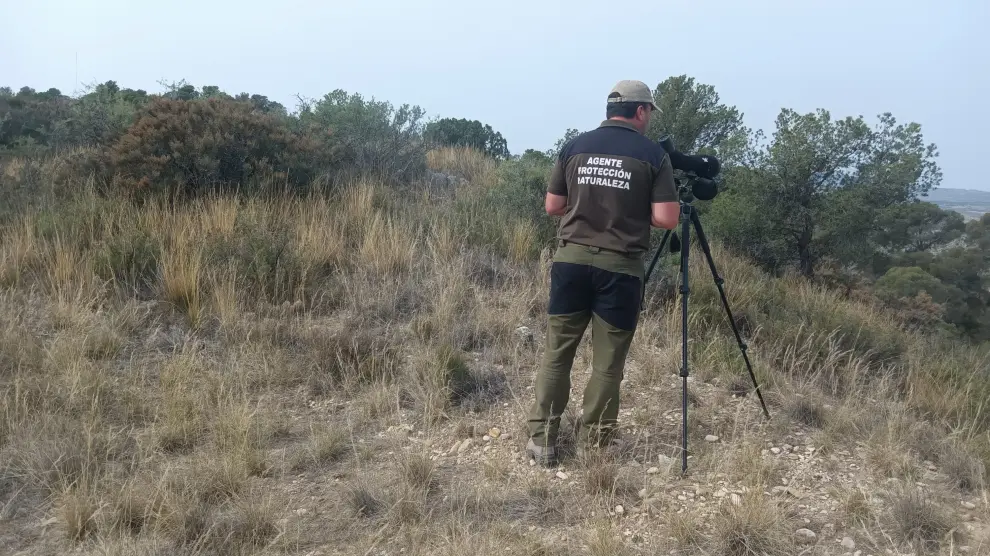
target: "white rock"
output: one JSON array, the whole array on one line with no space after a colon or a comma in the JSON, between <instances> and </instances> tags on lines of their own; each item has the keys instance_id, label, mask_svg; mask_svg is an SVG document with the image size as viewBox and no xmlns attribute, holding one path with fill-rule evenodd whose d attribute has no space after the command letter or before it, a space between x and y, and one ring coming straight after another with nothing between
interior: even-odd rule
<instances>
[{"instance_id":1,"label":"white rock","mask_svg":"<svg viewBox=\"0 0 990 556\"><path fill-rule=\"evenodd\" d=\"M777 447L773 447L769 450L775 455L777 455L781 453L781 449Z\"/></svg>"},{"instance_id":2,"label":"white rock","mask_svg":"<svg viewBox=\"0 0 990 556\"><path fill-rule=\"evenodd\" d=\"M618 504L615 508L615 513L618 515L623 515L625 511L623 506Z\"/></svg>"},{"instance_id":3,"label":"white rock","mask_svg":"<svg viewBox=\"0 0 990 556\"><path fill-rule=\"evenodd\" d=\"M491 441L492 437L488 435L484 435L482 439L483 441L487 442Z\"/></svg>"},{"instance_id":4,"label":"white rock","mask_svg":"<svg viewBox=\"0 0 990 556\"><path fill-rule=\"evenodd\" d=\"M705 437L705 441L710 442L717 442L719 439L719 437L715 435L708 435Z\"/></svg>"},{"instance_id":5,"label":"white rock","mask_svg":"<svg viewBox=\"0 0 990 556\"><path fill-rule=\"evenodd\" d=\"M569 476L568 474L562 471L558 471L556 474L556 477L562 480L566 480L570 477Z\"/></svg>"},{"instance_id":6,"label":"white rock","mask_svg":"<svg viewBox=\"0 0 990 556\"><path fill-rule=\"evenodd\" d=\"M855 541L850 537L844 537L840 543L843 548L850 550L854 550L856 546Z\"/></svg>"},{"instance_id":7,"label":"white rock","mask_svg":"<svg viewBox=\"0 0 990 556\"><path fill-rule=\"evenodd\" d=\"M799 529L795 532L795 539L798 543L803 544L812 544L817 540L817 535L809 529L803 528Z\"/></svg>"},{"instance_id":8,"label":"white rock","mask_svg":"<svg viewBox=\"0 0 990 556\"><path fill-rule=\"evenodd\" d=\"M659 471L660 471L658 467L651 467L647 470L647 474L649 474L651 475L659 473Z\"/></svg>"},{"instance_id":9,"label":"white rock","mask_svg":"<svg viewBox=\"0 0 990 556\"><path fill-rule=\"evenodd\" d=\"M515 332L518 337L524 344L528 346L533 345L535 341L534 336L532 330L525 326L519 326Z\"/></svg>"},{"instance_id":10,"label":"white rock","mask_svg":"<svg viewBox=\"0 0 990 556\"><path fill-rule=\"evenodd\" d=\"M977 507L974 503L967 501L962 501L961 504L965 509L969 509L971 510L976 508Z\"/></svg>"},{"instance_id":11,"label":"white rock","mask_svg":"<svg viewBox=\"0 0 990 556\"><path fill-rule=\"evenodd\" d=\"M642 499L646 499L648 496L648 491L645 487L638 492L638 496Z\"/></svg>"}]
</instances>

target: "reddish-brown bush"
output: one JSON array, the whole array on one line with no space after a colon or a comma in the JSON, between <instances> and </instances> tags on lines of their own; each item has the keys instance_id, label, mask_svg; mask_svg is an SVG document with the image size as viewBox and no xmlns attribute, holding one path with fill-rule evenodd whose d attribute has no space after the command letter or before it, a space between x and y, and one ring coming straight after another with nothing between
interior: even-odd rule
<instances>
[{"instance_id":1,"label":"reddish-brown bush","mask_svg":"<svg viewBox=\"0 0 990 556\"><path fill-rule=\"evenodd\" d=\"M260 181L297 186L308 184L319 172L332 169L334 157L324 144L314 140L311 135L294 132L285 116L261 112L250 103L227 98L184 100L157 98L149 103L138 115L133 125L94 162L100 174L131 192L141 195L152 192L193 194L217 187L228 189L250 187Z\"/></svg>"}]
</instances>

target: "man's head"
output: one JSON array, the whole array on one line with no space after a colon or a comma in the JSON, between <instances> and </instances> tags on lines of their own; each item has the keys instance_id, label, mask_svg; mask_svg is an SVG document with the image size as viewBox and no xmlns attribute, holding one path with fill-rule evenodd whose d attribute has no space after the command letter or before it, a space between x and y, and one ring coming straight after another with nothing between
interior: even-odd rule
<instances>
[{"instance_id":1,"label":"man's head","mask_svg":"<svg viewBox=\"0 0 990 556\"><path fill-rule=\"evenodd\" d=\"M653 101L652 93L647 85L641 81L631 80L622 80L613 87L607 99L606 118L628 122L641 132L645 133L649 125L652 113L657 108Z\"/></svg>"}]
</instances>

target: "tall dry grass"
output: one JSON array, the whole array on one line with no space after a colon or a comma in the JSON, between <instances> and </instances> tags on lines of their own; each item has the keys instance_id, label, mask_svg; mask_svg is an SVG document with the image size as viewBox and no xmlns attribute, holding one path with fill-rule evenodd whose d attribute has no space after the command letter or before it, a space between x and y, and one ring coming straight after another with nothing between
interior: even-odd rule
<instances>
[{"instance_id":1,"label":"tall dry grass","mask_svg":"<svg viewBox=\"0 0 990 556\"><path fill-rule=\"evenodd\" d=\"M618 504L639 505L640 480L614 461L590 460L578 467L577 490L521 482L508 458L452 468L417 450L424 439L459 440L462 423L517 418L527 409L546 307L550 251L543 245L542 224L498 206L496 164L470 151L447 149L430 153L430 167L469 179L451 194L402 190L368 180L331 192L296 197L272 193L246 198L215 195L188 202L131 204L82 187L75 195L33 206L4 222L0 243L0 515L58 520L60 549L128 553L148 550L230 554L340 544L364 554L369 538L416 554L515 549L532 553L621 552L631 548L618 529L590 526ZM876 478L916 479L929 460L954 478L942 487L966 495L982 492L989 455L987 349L953 344L903 329L889 313L795 278L773 279L715 245L715 257L757 376L781 427L804 426L826 454L860 442L871 446L862 462ZM700 472L726 475L758 491L775 486L784 470L761 455L759 419L748 376L705 262L697 256L692 269L690 366L697 381L719 385L719 399L692 385L692 434L718 433L732 455L694 439ZM627 386L630 408L680 407L670 383L680 364L680 316L674 271L667 259L651 284L630 359ZM698 526L703 516L684 513L668 522L683 546L721 553L792 553L789 513L756 497L719 513L709 530ZM850 502L865 518L903 525L905 543L937 544L948 534L942 514L905 493L889 516ZM633 457L668 455L677 439L658 410L634 412ZM508 526L518 521L535 528L574 527L590 533L551 543ZM320 496L332 516L305 514L307 496ZM465 467L496 492L464 487ZM590 355L583 346L575 366L575 377L585 376ZM721 410L731 395L749 396L736 412Z\"/></svg>"}]
</instances>

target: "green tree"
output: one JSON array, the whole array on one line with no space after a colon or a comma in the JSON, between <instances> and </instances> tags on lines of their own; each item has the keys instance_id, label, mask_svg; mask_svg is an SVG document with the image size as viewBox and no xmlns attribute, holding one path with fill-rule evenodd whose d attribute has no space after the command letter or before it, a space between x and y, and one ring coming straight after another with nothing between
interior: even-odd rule
<instances>
[{"instance_id":1,"label":"green tree","mask_svg":"<svg viewBox=\"0 0 990 556\"><path fill-rule=\"evenodd\" d=\"M947 245L963 235L966 228L963 216L959 212L943 210L935 203L916 201L890 206L881 212L877 223L878 229L875 239L876 244L886 252L920 252Z\"/></svg>"},{"instance_id":2,"label":"green tree","mask_svg":"<svg viewBox=\"0 0 990 556\"><path fill-rule=\"evenodd\" d=\"M422 137L424 112L422 108L405 104L395 107L389 102L366 98L357 93L350 94L338 89L315 101L304 100L300 103L299 126L341 157L354 173L373 173L386 179L404 181L415 178L426 171L426 144Z\"/></svg>"},{"instance_id":3,"label":"green tree","mask_svg":"<svg viewBox=\"0 0 990 556\"><path fill-rule=\"evenodd\" d=\"M42 94L29 87L23 87L15 94L7 94L13 91L8 87L0 97L0 148L7 149L32 150L57 146L59 137L58 129L59 123L67 119L71 110L72 102L70 98L63 95L56 89L50 89Z\"/></svg>"},{"instance_id":4,"label":"green tree","mask_svg":"<svg viewBox=\"0 0 990 556\"><path fill-rule=\"evenodd\" d=\"M965 231L965 240L966 244L981 251L990 259L990 213L986 213L976 220L971 221L966 224Z\"/></svg>"},{"instance_id":5,"label":"green tree","mask_svg":"<svg viewBox=\"0 0 990 556\"><path fill-rule=\"evenodd\" d=\"M444 146L462 146L475 148L498 160L505 160L509 155L506 139L487 124L483 124L477 120L472 120L452 118L443 118L430 123L425 127L424 136L427 141L433 144Z\"/></svg>"},{"instance_id":6,"label":"green tree","mask_svg":"<svg viewBox=\"0 0 990 556\"><path fill-rule=\"evenodd\" d=\"M705 153L718 156L731 164L741 157L746 145L746 130L743 126L743 115L735 107L723 104L713 86L696 82L693 77L681 75L670 77L658 84L653 93L655 103L661 111L652 118L647 134L652 139L657 140L664 135L670 135L677 150L686 154Z\"/></svg>"},{"instance_id":7,"label":"green tree","mask_svg":"<svg viewBox=\"0 0 990 556\"><path fill-rule=\"evenodd\" d=\"M111 80L93 87L89 87L89 91L73 102L68 117L56 124L61 144L77 146L81 145L90 146L107 145L118 139L134 121L135 115L142 106L134 102L133 95L125 95L116 82Z\"/></svg>"},{"instance_id":8,"label":"green tree","mask_svg":"<svg viewBox=\"0 0 990 556\"><path fill-rule=\"evenodd\" d=\"M988 278L986 252L978 248L958 246L939 253L932 261L926 270L954 291L954 295L947 304L946 321L955 325L968 336L979 340L990 339L990 296Z\"/></svg>"},{"instance_id":9,"label":"green tree","mask_svg":"<svg viewBox=\"0 0 990 556\"><path fill-rule=\"evenodd\" d=\"M553 147L546 152L546 155L552 160L556 159L563 148L567 143L582 133L574 128L568 128L565 132L563 136L556 141Z\"/></svg>"},{"instance_id":10,"label":"green tree","mask_svg":"<svg viewBox=\"0 0 990 556\"><path fill-rule=\"evenodd\" d=\"M534 163L532 164L540 165L551 166L554 160L545 152L532 149L526 149L523 154L519 158L520 161Z\"/></svg>"},{"instance_id":11,"label":"green tree","mask_svg":"<svg viewBox=\"0 0 990 556\"><path fill-rule=\"evenodd\" d=\"M776 121L776 131L770 144L756 151L744 170L734 175L736 192L715 200L715 204L724 203L717 212L724 232L732 232L736 247L751 253L756 242L770 243L773 247L757 246L764 263L776 269L793 265L805 276L812 277L819 262L827 258L842 261L849 267L868 265L877 249L874 239L879 231L880 214L887 208L913 199L937 184L941 177L933 159L936 155L934 146L924 144L918 125L897 126L889 114L881 115L878 129L871 129L862 117L833 120L826 109L802 114L783 108Z\"/></svg>"}]
</instances>

